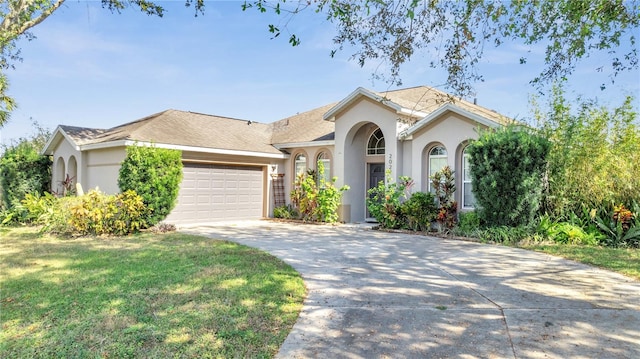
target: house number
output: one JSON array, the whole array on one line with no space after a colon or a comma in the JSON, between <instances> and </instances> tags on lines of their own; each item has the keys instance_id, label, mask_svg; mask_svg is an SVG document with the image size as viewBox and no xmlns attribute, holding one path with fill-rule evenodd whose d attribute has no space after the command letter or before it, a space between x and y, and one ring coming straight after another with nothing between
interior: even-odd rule
<instances>
[{"instance_id":1,"label":"house number","mask_svg":"<svg viewBox=\"0 0 640 359\"><path fill-rule=\"evenodd\" d=\"M391 171L392 167L392 162L393 164L392 158L392 154L388 154L388 169L390 169Z\"/></svg>"}]
</instances>

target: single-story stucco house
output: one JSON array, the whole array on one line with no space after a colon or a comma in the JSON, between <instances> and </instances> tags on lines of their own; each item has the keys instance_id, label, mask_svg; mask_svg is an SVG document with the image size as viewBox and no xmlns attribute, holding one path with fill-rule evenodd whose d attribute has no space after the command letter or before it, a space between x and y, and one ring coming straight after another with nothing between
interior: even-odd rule
<instances>
[{"instance_id":1,"label":"single-story stucco house","mask_svg":"<svg viewBox=\"0 0 640 359\"><path fill-rule=\"evenodd\" d=\"M351 188L344 194L340 211L341 221L359 222L367 219L365 203L367 190L385 178L385 171L389 170L393 179L405 175L415 180L414 191L430 191L429 176L448 164L455 172L458 190L455 196L461 210L474 207L465 152L469 140L477 138L479 129L497 127L511 121L504 116L465 100L455 99L436 89L422 86L385 92L376 92L363 88L358 88L340 101L268 124L198 113L168 110L107 130L60 125L54 132L42 152L53 157L53 191L57 190L67 175L75 179L85 190L97 187L107 193L118 193L117 181L120 164L125 157L125 148L136 143L152 143L158 147L178 149L182 151L184 174L177 205L165 221L180 225L223 220L254 219L271 216L274 207L290 202L289 194L297 173L316 168L319 160L324 163L328 176L337 176L337 186L347 184Z\"/></svg>"}]
</instances>

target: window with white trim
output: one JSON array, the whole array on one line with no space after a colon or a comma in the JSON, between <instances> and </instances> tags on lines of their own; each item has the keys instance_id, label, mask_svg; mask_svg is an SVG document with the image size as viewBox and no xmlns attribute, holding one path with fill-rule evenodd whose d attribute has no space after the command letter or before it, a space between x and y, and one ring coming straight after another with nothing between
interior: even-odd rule
<instances>
[{"instance_id":1,"label":"window with white trim","mask_svg":"<svg viewBox=\"0 0 640 359\"><path fill-rule=\"evenodd\" d=\"M319 168L318 164L321 162L324 168L324 177L325 182L331 182L331 161L329 155L325 152L323 151L318 154L316 162L316 168ZM320 182L320 177L318 177L318 182ZM319 169L318 171L318 176L320 176Z\"/></svg>"},{"instance_id":2,"label":"window with white trim","mask_svg":"<svg viewBox=\"0 0 640 359\"><path fill-rule=\"evenodd\" d=\"M471 167L470 160L470 156L467 150L468 146L464 148L462 156L463 164L463 176L462 183L463 189L462 198L463 208L475 208L475 197L472 191L472 179L470 171Z\"/></svg>"},{"instance_id":3,"label":"window with white trim","mask_svg":"<svg viewBox=\"0 0 640 359\"><path fill-rule=\"evenodd\" d=\"M382 132L379 127L370 135L367 145L367 155L385 155L385 140Z\"/></svg>"},{"instance_id":4,"label":"window with white trim","mask_svg":"<svg viewBox=\"0 0 640 359\"><path fill-rule=\"evenodd\" d=\"M306 155L302 153L300 153L295 156L294 164L295 170L295 176L297 179L297 176L307 171L307 162Z\"/></svg>"},{"instance_id":5,"label":"window with white trim","mask_svg":"<svg viewBox=\"0 0 640 359\"><path fill-rule=\"evenodd\" d=\"M435 173L442 170L447 164L447 150L442 146L437 146L432 148L429 152L428 160L429 174L428 182L429 184L429 191L433 192L434 190L432 182L432 178Z\"/></svg>"}]
</instances>

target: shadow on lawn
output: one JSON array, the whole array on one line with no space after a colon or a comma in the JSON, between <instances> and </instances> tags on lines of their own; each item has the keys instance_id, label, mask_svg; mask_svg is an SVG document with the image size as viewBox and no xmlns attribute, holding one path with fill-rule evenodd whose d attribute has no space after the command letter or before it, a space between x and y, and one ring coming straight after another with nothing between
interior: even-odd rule
<instances>
[{"instance_id":1,"label":"shadow on lawn","mask_svg":"<svg viewBox=\"0 0 640 359\"><path fill-rule=\"evenodd\" d=\"M177 234L104 239L84 238L68 240L40 239L22 234L4 243L0 269L7 274L2 280L2 333L0 337L0 357L25 357L34 356L65 357L100 356L171 357L179 354L195 357L207 356L271 356L276 352L297 317L304 294L304 288L298 274L288 266L265 253L231 243Z\"/></svg>"}]
</instances>

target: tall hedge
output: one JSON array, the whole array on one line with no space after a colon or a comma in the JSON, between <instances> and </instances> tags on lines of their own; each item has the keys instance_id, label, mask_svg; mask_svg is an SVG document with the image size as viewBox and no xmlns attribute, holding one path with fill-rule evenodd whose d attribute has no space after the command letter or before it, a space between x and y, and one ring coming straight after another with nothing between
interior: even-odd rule
<instances>
[{"instance_id":1,"label":"tall hedge","mask_svg":"<svg viewBox=\"0 0 640 359\"><path fill-rule=\"evenodd\" d=\"M13 204L18 202L24 199L26 194L36 192L41 194L50 190L51 186L51 157L40 155L41 148L40 143L37 139L23 139L15 145L5 148L4 152L0 158L0 209L5 208L11 208Z\"/></svg>"},{"instance_id":2,"label":"tall hedge","mask_svg":"<svg viewBox=\"0 0 640 359\"><path fill-rule=\"evenodd\" d=\"M478 215L482 222L490 226L514 226L530 224L534 220L541 203L543 187L543 176L545 172L550 145L549 141L520 127L509 126L493 131L486 131L480 135L479 139L473 142L469 148L473 186L473 190L478 208Z\"/></svg>"},{"instance_id":3,"label":"tall hedge","mask_svg":"<svg viewBox=\"0 0 640 359\"><path fill-rule=\"evenodd\" d=\"M175 207L182 178L182 170L181 151L175 150L158 148L154 146L133 145L128 147L126 157L121 165L118 182L119 187L122 192L133 190L143 198L145 204L150 210L145 221L147 225L152 226L163 220L171 211Z\"/></svg>"},{"instance_id":4,"label":"tall hedge","mask_svg":"<svg viewBox=\"0 0 640 359\"><path fill-rule=\"evenodd\" d=\"M573 215L581 216L592 209L612 208L617 205L623 204L630 208L634 203L640 203L640 117L633 105L634 98L626 97L620 105L612 108L600 105L594 100L578 99L575 104L570 103L561 87L556 87L548 100L547 109L538 108L535 113L541 130L552 143L552 148L549 158L549 180L545 206L546 212L560 218L569 218Z\"/></svg>"}]
</instances>

